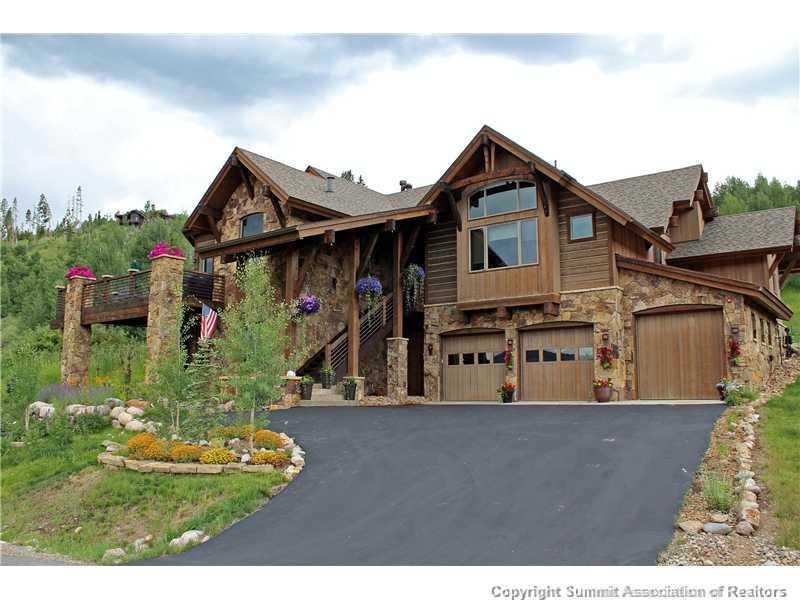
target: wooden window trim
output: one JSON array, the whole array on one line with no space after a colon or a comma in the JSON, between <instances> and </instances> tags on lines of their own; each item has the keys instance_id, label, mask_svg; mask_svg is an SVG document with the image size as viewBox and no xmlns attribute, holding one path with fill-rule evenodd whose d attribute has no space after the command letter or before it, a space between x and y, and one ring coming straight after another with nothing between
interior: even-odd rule
<instances>
[{"instance_id":1,"label":"wooden window trim","mask_svg":"<svg viewBox=\"0 0 800 600\"><path fill-rule=\"evenodd\" d=\"M502 221L495 223L489 223L468 228L466 241L468 249L468 254L467 258L469 275L476 274L481 274L489 272L494 272L511 269L539 266L541 257L539 239L540 239L539 222L538 215L535 216L506 221ZM517 245L518 257L521 262L522 258L522 237L521 232L522 222L531 220L536 221L536 261L531 263L522 263L501 267L489 268L488 264L488 227L498 225L517 224ZM471 231L480 229L483 230L484 252L483 263L485 268L477 270L472 270L472 256Z\"/></svg>"},{"instance_id":2,"label":"wooden window trim","mask_svg":"<svg viewBox=\"0 0 800 600\"><path fill-rule=\"evenodd\" d=\"M592 208L588 209L582 207L565 212L567 219L567 235L568 243L576 243L593 241L597 239L597 227L596 210ZM584 237L573 239L572 237L571 218L591 214L592 236L590 237Z\"/></svg>"},{"instance_id":3,"label":"wooden window trim","mask_svg":"<svg viewBox=\"0 0 800 600\"><path fill-rule=\"evenodd\" d=\"M265 232L264 225L266 221L265 214L263 211L255 211L239 218L239 234L240 239L254 236ZM248 218L257 215L262 215L262 231L257 233L251 234L245 237L243 234L244 221Z\"/></svg>"},{"instance_id":4,"label":"wooden window trim","mask_svg":"<svg viewBox=\"0 0 800 600\"><path fill-rule=\"evenodd\" d=\"M517 178L499 178L489 182L485 182L466 188L461 195L465 202L465 209L467 221L476 221L509 215L529 211L537 211L539 207L539 190L534 180L530 179L515 177ZM486 215L486 190L504 183L515 183L517 195L517 208L514 210L497 213L490 215ZM535 204L533 208L520 208L519 182L533 183L536 194ZM480 216L474 217L470 217L470 197L478 192L483 192L484 208L484 214Z\"/></svg>"}]
</instances>

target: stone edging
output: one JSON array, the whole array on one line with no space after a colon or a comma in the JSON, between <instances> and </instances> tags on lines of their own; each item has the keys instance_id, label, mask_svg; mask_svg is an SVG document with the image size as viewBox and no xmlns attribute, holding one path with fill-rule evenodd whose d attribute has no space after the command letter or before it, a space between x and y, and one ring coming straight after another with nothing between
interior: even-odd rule
<instances>
[{"instance_id":1,"label":"stone edging","mask_svg":"<svg viewBox=\"0 0 800 600\"><path fill-rule=\"evenodd\" d=\"M98 462L106 468L114 470L125 469L145 473L184 474L194 475L198 474L207 475L215 475L227 473L267 473L277 471L273 465L254 465L238 462L219 464L178 463L157 461L130 459L107 451L100 453L97 457ZM294 479L302 470L305 465L304 452L296 446L300 450L293 452L292 463L281 472L288 480Z\"/></svg>"},{"instance_id":2,"label":"stone edging","mask_svg":"<svg viewBox=\"0 0 800 600\"><path fill-rule=\"evenodd\" d=\"M735 528L736 533L743 535L751 535L760 525L760 511L758 501L761 489L756 483L754 476L751 452L755 446L756 440L756 434L753 424L758 422L760 417L755 408L766 403L768 399L762 394L759 399L744 407L744 418L736 425L744 434L745 441L735 444L736 457L740 471L735 475L736 485L735 490L738 494L739 501L736 507L735 512L739 521Z\"/></svg>"}]
</instances>

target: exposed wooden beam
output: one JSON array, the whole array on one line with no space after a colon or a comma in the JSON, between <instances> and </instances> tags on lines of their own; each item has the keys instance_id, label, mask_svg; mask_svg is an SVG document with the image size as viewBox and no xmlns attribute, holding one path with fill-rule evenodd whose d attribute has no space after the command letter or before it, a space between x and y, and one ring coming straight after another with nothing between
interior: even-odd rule
<instances>
[{"instance_id":1,"label":"exposed wooden beam","mask_svg":"<svg viewBox=\"0 0 800 600\"><path fill-rule=\"evenodd\" d=\"M403 248L403 233L402 229L398 229L395 233L394 237L393 252L393 312L393 337L403 337L403 298L402 283L401 279L402 275L402 257L404 253Z\"/></svg>"},{"instance_id":2,"label":"exposed wooden beam","mask_svg":"<svg viewBox=\"0 0 800 600\"><path fill-rule=\"evenodd\" d=\"M551 198L551 190L549 180L546 180L537 169L533 161L529 161L528 164L529 171L535 182L537 190L537 196L540 196L541 200L541 204L545 217L549 216L549 210ZM542 194L538 194L540 190Z\"/></svg>"},{"instance_id":3,"label":"exposed wooden beam","mask_svg":"<svg viewBox=\"0 0 800 600\"><path fill-rule=\"evenodd\" d=\"M357 278L359 279L365 275L370 266L374 250L379 239L380 231L374 231L370 236L362 259L361 260Z\"/></svg>"},{"instance_id":4,"label":"exposed wooden beam","mask_svg":"<svg viewBox=\"0 0 800 600\"><path fill-rule=\"evenodd\" d=\"M336 244L335 243L336 231L333 229L326 229L324 232L324 243L330 245Z\"/></svg>"},{"instance_id":5,"label":"exposed wooden beam","mask_svg":"<svg viewBox=\"0 0 800 600\"><path fill-rule=\"evenodd\" d=\"M222 217L223 211L220 209L208 206L205 206L200 209L200 214L207 215L215 219L219 219Z\"/></svg>"},{"instance_id":6,"label":"exposed wooden beam","mask_svg":"<svg viewBox=\"0 0 800 600\"><path fill-rule=\"evenodd\" d=\"M458 210L455 198L452 190L449 186L445 186L445 192L448 199L448 203L453 217L456 223L458 231L462 231L462 221L460 213Z\"/></svg>"},{"instance_id":7,"label":"exposed wooden beam","mask_svg":"<svg viewBox=\"0 0 800 600\"><path fill-rule=\"evenodd\" d=\"M512 167L489 173L484 173L467 177L457 180L450 184L451 189L456 190L478 183L493 179L512 178L530 178L530 169L523 167Z\"/></svg>"},{"instance_id":8,"label":"exposed wooden beam","mask_svg":"<svg viewBox=\"0 0 800 600\"><path fill-rule=\"evenodd\" d=\"M495 167L496 145L494 142L491 142L490 149L490 172L494 172L495 171Z\"/></svg>"},{"instance_id":9,"label":"exposed wooden beam","mask_svg":"<svg viewBox=\"0 0 800 600\"><path fill-rule=\"evenodd\" d=\"M384 230L388 232L394 232L396 229L396 220L394 219L387 219L384 225Z\"/></svg>"},{"instance_id":10,"label":"exposed wooden beam","mask_svg":"<svg viewBox=\"0 0 800 600\"><path fill-rule=\"evenodd\" d=\"M434 212L427 216L427 223L432 224L436 224L438 221L438 212Z\"/></svg>"},{"instance_id":11,"label":"exposed wooden beam","mask_svg":"<svg viewBox=\"0 0 800 600\"><path fill-rule=\"evenodd\" d=\"M299 297L307 275L310 270L314 265L320 249L320 245L314 245L309 256L305 260L299 271L295 285L294 292L294 297Z\"/></svg>"},{"instance_id":12,"label":"exposed wooden beam","mask_svg":"<svg viewBox=\"0 0 800 600\"><path fill-rule=\"evenodd\" d=\"M484 168L487 173L491 171L490 158L490 153L488 145L483 145L484 164Z\"/></svg>"},{"instance_id":13,"label":"exposed wooden beam","mask_svg":"<svg viewBox=\"0 0 800 600\"><path fill-rule=\"evenodd\" d=\"M401 260L400 269L405 269L415 246L422 227L422 223L416 223L412 229L402 254Z\"/></svg>"},{"instance_id":14,"label":"exposed wooden beam","mask_svg":"<svg viewBox=\"0 0 800 600\"><path fill-rule=\"evenodd\" d=\"M235 156L232 156L230 160L232 165L238 168L241 178L245 185L250 199L254 199L254 190L252 182L249 177L247 170Z\"/></svg>"},{"instance_id":15,"label":"exposed wooden beam","mask_svg":"<svg viewBox=\"0 0 800 600\"><path fill-rule=\"evenodd\" d=\"M787 264L782 275L780 273L779 282L780 287L782 290L786 282L792 273L795 266L800 258L800 254L795 254L790 260Z\"/></svg>"},{"instance_id":16,"label":"exposed wooden beam","mask_svg":"<svg viewBox=\"0 0 800 600\"><path fill-rule=\"evenodd\" d=\"M295 284L298 276L299 254L299 248L295 245L293 245L286 250L285 272L284 293L284 300L288 305L296 298L295 289ZM297 328L295 322L290 322L287 333L292 347L296 344L297 334ZM288 345L285 349L285 356L289 356L291 349Z\"/></svg>"},{"instance_id":17,"label":"exposed wooden beam","mask_svg":"<svg viewBox=\"0 0 800 600\"><path fill-rule=\"evenodd\" d=\"M262 195L268 197L271 202L274 211L281 227L282 228L286 227L287 223L286 215L283 210L277 197L273 194L269 185L264 184L261 189Z\"/></svg>"},{"instance_id":18,"label":"exposed wooden beam","mask_svg":"<svg viewBox=\"0 0 800 600\"><path fill-rule=\"evenodd\" d=\"M543 305L543 311L545 315L552 316L558 316L560 311L560 304L553 302L545 302Z\"/></svg>"},{"instance_id":19,"label":"exposed wooden beam","mask_svg":"<svg viewBox=\"0 0 800 600\"><path fill-rule=\"evenodd\" d=\"M786 253L780 253L775 255L772 263L769 268L769 277L772 277L775 271L784 257Z\"/></svg>"},{"instance_id":20,"label":"exposed wooden beam","mask_svg":"<svg viewBox=\"0 0 800 600\"><path fill-rule=\"evenodd\" d=\"M206 219L210 227L215 239L218 244L221 239L221 234L217 225L216 221L211 215L205 214Z\"/></svg>"},{"instance_id":21,"label":"exposed wooden beam","mask_svg":"<svg viewBox=\"0 0 800 600\"><path fill-rule=\"evenodd\" d=\"M350 376L359 377L359 369L360 331L359 306L359 300L356 291L355 285L359 271L360 249L360 239L358 235L354 234L352 238L351 267L350 271L351 277L350 284L351 288L348 315L347 341L348 345L347 354L347 371Z\"/></svg>"}]
</instances>

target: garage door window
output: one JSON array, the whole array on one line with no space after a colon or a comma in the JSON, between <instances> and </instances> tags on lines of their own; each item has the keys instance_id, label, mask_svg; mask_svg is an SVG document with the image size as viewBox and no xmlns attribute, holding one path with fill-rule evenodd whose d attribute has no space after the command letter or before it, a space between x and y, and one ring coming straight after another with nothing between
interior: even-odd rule
<instances>
[{"instance_id":1,"label":"garage door window","mask_svg":"<svg viewBox=\"0 0 800 600\"><path fill-rule=\"evenodd\" d=\"M556 348L545 348L542 350L543 362L556 362L557 360L558 352Z\"/></svg>"},{"instance_id":2,"label":"garage door window","mask_svg":"<svg viewBox=\"0 0 800 600\"><path fill-rule=\"evenodd\" d=\"M540 353L538 349L533 350L526 350L525 354L525 358L526 362L531 363L538 363L540 359Z\"/></svg>"},{"instance_id":3,"label":"garage door window","mask_svg":"<svg viewBox=\"0 0 800 600\"><path fill-rule=\"evenodd\" d=\"M491 353L485 352L479 352L478 355L478 364L482 365L491 363Z\"/></svg>"},{"instance_id":4,"label":"garage door window","mask_svg":"<svg viewBox=\"0 0 800 600\"><path fill-rule=\"evenodd\" d=\"M593 347L581 347L579 350L579 360L584 361L593 361L594 357Z\"/></svg>"},{"instance_id":5,"label":"garage door window","mask_svg":"<svg viewBox=\"0 0 800 600\"><path fill-rule=\"evenodd\" d=\"M475 364L475 360L474 353L463 353L462 356L462 364L465 365L471 365Z\"/></svg>"},{"instance_id":6,"label":"garage door window","mask_svg":"<svg viewBox=\"0 0 800 600\"><path fill-rule=\"evenodd\" d=\"M561 361L576 361L576 348L561 348Z\"/></svg>"},{"instance_id":7,"label":"garage door window","mask_svg":"<svg viewBox=\"0 0 800 600\"><path fill-rule=\"evenodd\" d=\"M504 364L505 362L505 352L501 351L499 352L495 352L494 355L493 360L494 364Z\"/></svg>"},{"instance_id":8,"label":"garage door window","mask_svg":"<svg viewBox=\"0 0 800 600\"><path fill-rule=\"evenodd\" d=\"M459 354L448 354L448 366L455 366L459 365Z\"/></svg>"}]
</instances>

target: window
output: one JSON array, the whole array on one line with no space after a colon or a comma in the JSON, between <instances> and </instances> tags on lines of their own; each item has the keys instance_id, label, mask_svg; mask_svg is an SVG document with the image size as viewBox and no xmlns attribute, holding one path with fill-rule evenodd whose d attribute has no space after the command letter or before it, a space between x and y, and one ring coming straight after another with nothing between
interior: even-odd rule
<instances>
[{"instance_id":1,"label":"window","mask_svg":"<svg viewBox=\"0 0 800 600\"><path fill-rule=\"evenodd\" d=\"M766 324L765 320L762 317L761 322L761 339L762 343L766 344L767 341Z\"/></svg>"},{"instance_id":2,"label":"window","mask_svg":"<svg viewBox=\"0 0 800 600\"><path fill-rule=\"evenodd\" d=\"M209 274L213 273L213 258L204 258L201 262L201 272Z\"/></svg>"},{"instance_id":3,"label":"window","mask_svg":"<svg viewBox=\"0 0 800 600\"><path fill-rule=\"evenodd\" d=\"M580 347L579 350L579 360L584 361L592 361L594 358L593 347Z\"/></svg>"},{"instance_id":4,"label":"window","mask_svg":"<svg viewBox=\"0 0 800 600\"><path fill-rule=\"evenodd\" d=\"M522 265L538 264L538 220L534 218L470 229L470 271L476 271Z\"/></svg>"},{"instance_id":5,"label":"window","mask_svg":"<svg viewBox=\"0 0 800 600\"><path fill-rule=\"evenodd\" d=\"M758 337L757 326L757 322L756 317L754 312L751 312L751 321L752 331L753 341L757 341Z\"/></svg>"},{"instance_id":6,"label":"window","mask_svg":"<svg viewBox=\"0 0 800 600\"><path fill-rule=\"evenodd\" d=\"M768 324L768 328L769 344L771 347L773 344L773 334L772 325L770 324Z\"/></svg>"},{"instance_id":7,"label":"window","mask_svg":"<svg viewBox=\"0 0 800 600\"><path fill-rule=\"evenodd\" d=\"M489 364L491 363L490 356L491 358L491 353L485 352L479 352L478 355L478 364Z\"/></svg>"},{"instance_id":8,"label":"window","mask_svg":"<svg viewBox=\"0 0 800 600\"><path fill-rule=\"evenodd\" d=\"M569 218L569 223L570 241L573 241L585 239L592 239L595 237L594 226L594 213L582 213L584 214L571 215Z\"/></svg>"},{"instance_id":9,"label":"window","mask_svg":"<svg viewBox=\"0 0 800 600\"><path fill-rule=\"evenodd\" d=\"M557 359L557 349L553 348L545 348L542 350L543 362L555 362Z\"/></svg>"},{"instance_id":10,"label":"window","mask_svg":"<svg viewBox=\"0 0 800 600\"><path fill-rule=\"evenodd\" d=\"M561 351L560 358L562 362L565 361L571 362L576 360L576 348L562 348Z\"/></svg>"},{"instance_id":11,"label":"window","mask_svg":"<svg viewBox=\"0 0 800 600\"><path fill-rule=\"evenodd\" d=\"M538 349L534 350L525 350L525 361L528 363L538 363L540 358L540 354Z\"/></svg>"},{"instance_id":12,"label":"window","mask_svg":"<svg viewBox=\"0 0 800 600\"><path fill-rule=\"evenodd\" d=\"M455 366L459 365L459 354L455 353L457 354L448 354L448 366Z\"/></svg>"},{"instance_id":13,"label":"window","mask_svg":"<svg viewBox=\"0 0 800 600\"><path fill-rule=\"evenodd\" d=\"M474 353L463 353L462 356L462 364L465 365L471 365L475 364L475 358Z\"/></svg>"},{"instance_id":14,"label":"window","mask_svg":"<svg viewBox=\"0 0 800 600\"><path fill-rule=\"evenodd\" d=\"M241 219L241 237L245 237L257 234L263 232L263 214L259 213L255 213L247 216Z\"/></svg>"},{"instance_id":15,"label":"window","mask_svg":"<svg viewBox=\"0 0 800 600\"><path fill-rule=\"evenodd\" d=\"M533 209L537 208L536 188L533 183L522 181L507 181L490 186L472 194L469 199L468 219L474 219L523 210Z\"/></svg>"},{"instance_id":16,"label":"window","mask_svg":"<svg viewBox=\"0 0 800 600\"><path fill-rule=\"evenodd\" d=\"M493 358L493 363L496 364L504 364L505 362L505 354L504 350L499 352L495 352Z\"/></svg>"}]
</instances>

